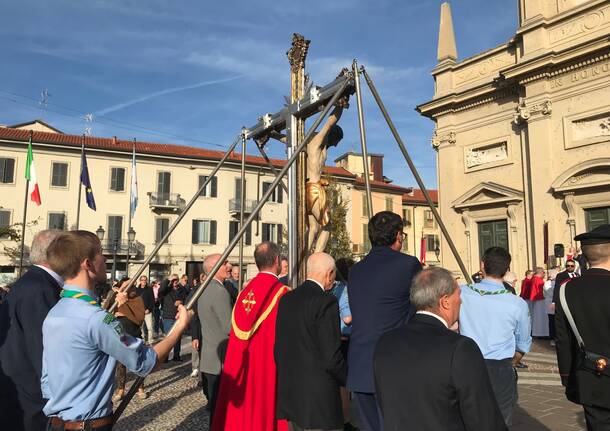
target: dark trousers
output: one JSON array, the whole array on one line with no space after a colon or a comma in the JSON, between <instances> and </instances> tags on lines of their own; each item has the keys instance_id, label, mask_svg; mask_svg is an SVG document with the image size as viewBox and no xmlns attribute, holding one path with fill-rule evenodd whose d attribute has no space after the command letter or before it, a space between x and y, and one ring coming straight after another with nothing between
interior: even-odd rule
<instances>
[{"instance_id":1,"label":"dark trousers","mask_svg":"<svg viewBox=\"0 0 610 431\"><path fill-rule=\"evenodd\" d=\"M205 373L201 373L202 375L203 386L202 386L204 395L205 395L208 401L207 408L209 411L210 420L209 421L209 429L212 429L212 420L214 412L219 387L220 375L211 374Z\"/></svg>"},{"instance_id":2,"label":"dark trousers","mask_svg":"<svg viewBox=\"0 0 610 431\"><path fill-rule=\"evenodd\" d=\"M364 422L366 431L381 431L383 428L383 422L380 410L377 402L375 393L354 392L361 420Z\"/></svg>"},{"instance_id":3,"label":"dark trousers","mask_svg":"<svg viewBox=\"0 0 610 431\"><path fill-rule=\"evenodd\" d=\"M553 340L555 340L556 336L555 325L555 318L554 314L548 314L549 324L549 337Z\"/></svg>"},{"instance_id":4,"label":"dark trousers","mask_svg":"<svg viewBox=\"0 0 610 431\"><path fill-rule=\"evenodd\" d=\"M494 360L485 359L485 361L492 388L500 411L507 426L511 427L513 413L518 399L517 386L517 374L512 365L512 359Z\"/></svg>"},{"instance_id":5,"label":"dark trousers","mask_svg":"<svg viewBox=\"0 0 610 431\"><path fill-rule=\"evenodd\" d=\"M610 430L610 409L607 409L599 407L588 406L584 406L585 418L588 431L606 431Z\"/></svg>"},{"instance_id":6,"label":"dark trousers","mask_svg":"<svg viewBox=\"0 0 610 431\"><path fill-rule=\"evenodd\" d=\"M174 319L168 319L164 318L163 320L163 324L164 334L168 334L172 326L174 325L175 321ZM175 345L173 349L173 359L180 358L181 346L181 339L179 339Z\"/></svg>"}]
</instances>

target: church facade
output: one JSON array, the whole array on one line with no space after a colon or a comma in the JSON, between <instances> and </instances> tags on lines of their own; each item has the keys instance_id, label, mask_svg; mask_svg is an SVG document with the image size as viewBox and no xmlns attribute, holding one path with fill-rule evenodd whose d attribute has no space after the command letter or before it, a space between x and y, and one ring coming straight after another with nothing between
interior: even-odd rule
<instances>
[{"instance_id":1,"label":"church facade","mask_svg":"<svg viewBox=\"0 0 610 431\"><path fill-rule=\"evenodd\" d=\"M521 276L526 269L556 263L562 248L578 247L573 236L610 221L610 0L519 0L519 25L514 36L506 43L464 60L458 60L450 8L446 2L441 8L437 67L433 68L434 98L418 107L418 112L436 122L431 146L436 150L440 213L467 268L472 273L479 269L480 256L487 247L495 245L507 247L513 257L512 269ZM444 266L457 272L458 264L446 248L441 257Z\"/></svg>"}]
</instances>

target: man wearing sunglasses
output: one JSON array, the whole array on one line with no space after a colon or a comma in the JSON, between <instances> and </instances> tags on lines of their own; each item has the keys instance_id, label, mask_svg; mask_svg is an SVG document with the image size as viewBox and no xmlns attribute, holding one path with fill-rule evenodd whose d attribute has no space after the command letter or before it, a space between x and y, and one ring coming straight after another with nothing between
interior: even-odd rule
<instances>
[{"instance_id":1,"label":"man wearing sunglasses","mask_svg":"<svg viewBox=\"0 0 610 431\"><path fill-rule=\"evenodd\" d=\"M558 274L555 279L555 288L553 294L553 308L559 301L559 286L560 286L569 280L580 276L575 272L576 266L576 262L572 259L568 259L565 265L566 269Z\"/></svg>"}]
</instances>

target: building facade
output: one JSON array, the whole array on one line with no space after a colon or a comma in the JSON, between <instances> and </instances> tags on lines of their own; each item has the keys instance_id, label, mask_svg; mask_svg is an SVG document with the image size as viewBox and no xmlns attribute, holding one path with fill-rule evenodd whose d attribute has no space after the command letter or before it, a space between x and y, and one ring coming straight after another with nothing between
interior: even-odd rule
<instances>
[{"instance_id":1,"label":"building facade","mask_svg":"<svg viewBox=\"0 0 610 431\"><path fill-rule=\"evenodd\" d=\"M35 232L46 228L74 229L79 218L79 228L92 231L104 230L103 244L109 273L115 265L117 277L125 274L128 259L130 274L136 270L179 216L223 155L220 151L176 145L125 141L114 138L86 137L85 146L90 179L97 208L95 212L87 206L83 190L79 217L77 208L80 180L82 137L63 133L40 121L10 127L0 127L0 228L22 222L26 183L24 176L28 142L31 135L35 163L42 202L39 206L29 200L27 210L25 244L29 245ZM195 202L192 208L168 239L144 274L154 278L174 273L198 276L202 269L202 260L205 255L223 252L238 230L241 186L240 172L241 154L233 153ZM245 277L252 277L256 272L253 258L254 246L262 241L286 242L286 229L288 209L286 192L279 186L246 232L244 249ZM361 223L367 220L363 208L364 182L357 174L339 166L326 166L324 175L338 186L348 209L346 222L348 232L352 233L352 249L358 251L364 242ZM245 200L244 213L248 216L276 177L263 159L249 155L246 159ZM388 208L400 213L401 195L411 189L374 180L375 211ZM4 247L14 248L19 245L6 238L0 238L0 282L7 282L17 274L19 258ZM138 206L130 222L130 194L132 155L134 144L137 164ZM228 259L235 264L238 260L238 246ZM282 160L270 160L277 169L284 165ZM134 242L128 241L129 228L135 231Z\"/></svg>"},{"instance_id":2,"label":"building facade","mask_svg":"<svg viewBox=\"0 0 610 431\"><path fill-rule=\"evenodd\" d=\"M430 266L436 266L440 265L441 242L441 235L438 225L430 208L421 190L419 189L413 189L412 191L403 195L402 200L402 216L405 222L405 226L404 231L406 236L403 245L403 251L424 260L425 263ZM437 208L437 190L428 190L431 198Z\"/></svg>"},{"instance_id":3,"label":"building facade","mask_svg":"<svg viewBox=\"0 0 610 431\"><path fill-rule=\"evenodd\" d=\"M418 107L420 113L434 121L436 125L432 144L437 153L439 200L441 214L469 271L478 270L481 253L491 245L507 247L513 256L513 269L522 274L528 268L555 263L554 250L574 246L573 236L610 220L610 31L610 2L595 0L519 0L519 25L514 36L506 43L464 60L458 61L449 4L442 4L438 51L438 64L432 72L434 79L434 98ZM444 266L457 270L456 260L445 251L441 259Z\"/></svg>"}]
</instances>

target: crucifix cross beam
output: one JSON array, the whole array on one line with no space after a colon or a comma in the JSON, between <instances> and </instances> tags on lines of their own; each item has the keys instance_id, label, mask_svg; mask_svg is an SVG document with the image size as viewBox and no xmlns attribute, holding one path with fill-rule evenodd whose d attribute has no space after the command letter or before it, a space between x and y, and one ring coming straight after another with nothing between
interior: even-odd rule
<instances>
[{"instance_id":1,"label":"crucifix cross beam","mask_svg":"<svg viewBox=\"0 0 610 431\"><path fill-rule=\"evenodd\" d=\"M313 86L307 95L294 103L289 105L280 111L273 114L266 114L262 116L257 124L249 128L244 129L245 139L256 139L264 136L273 131L279 132L287 128L289 121L291 115L300 118L307 118L313 115L317 112L342 88L344 83L348 80L348 84L343 93L352 95L355 91L353 74L345 68L336 79L330 83L322 87Z\"/></svg>"}]
</instances>

